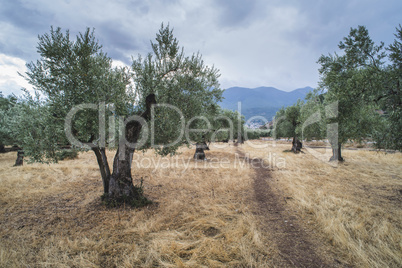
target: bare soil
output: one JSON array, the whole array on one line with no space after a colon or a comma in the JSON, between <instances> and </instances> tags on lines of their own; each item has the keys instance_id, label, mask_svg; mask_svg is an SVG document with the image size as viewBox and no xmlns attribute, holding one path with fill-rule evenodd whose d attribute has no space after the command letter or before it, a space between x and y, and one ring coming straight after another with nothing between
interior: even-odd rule
<instances>
[{"instance_id":1,"label":"bare soil","mask_svg":"<svg viewBox=\"0 0 402 268\"><path fill-rule=\"evenodd\" d=\"M321 241L318 235L303 222L297 212L290 210L286 205L288 197L284 196L276 186L274 181L270 175L270 169L265 166L263 160L258 158L248 159L242 150L238 148L239 155L247 161L255 171L253 190L254 190L254 202L257 204L254 210L254 214L258 216L261 230L269 235L270 239L275 240L270 242L275 244L282 259L275 260L275 264L281 267L348 267L341 261L335 257L330 247L325 241Z\"/></svg>"}]
</instances>

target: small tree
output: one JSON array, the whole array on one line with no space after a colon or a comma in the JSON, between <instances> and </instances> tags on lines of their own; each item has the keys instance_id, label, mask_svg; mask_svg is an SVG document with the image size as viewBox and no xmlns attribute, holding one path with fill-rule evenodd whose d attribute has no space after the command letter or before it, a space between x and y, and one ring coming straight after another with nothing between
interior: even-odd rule
<instances>
[{"instance_id":1,"label":"small tree","mask_svg":"<svg viewBox=\"0 0 402 268\"><path fill-rule=\"evenodd\" d=\"M298 138L298 134L297 131L299 126L301 122L301 108L303 104L303 102L299 100L298 101L298 102L292 106L288 106L285 110L285 116L286 120L290 123L291 129L291 133L293 138L292 141L292 151L295 153L300 152L302 146L301 143Z\"/></svg>"},{"instance_id":2,"label":"small tree","mask_svg":"<svg viewBox=\"0 0 402 268\"><path fill-rule=\"evenodd\" d=\"M4 97L0 91L0 153L6 152L5 151L5 145L9 145L14 143L13 138L8 120L11 115L11 108L15 105L16 101L17 100L15 96L11 95L7 97Z\"/></svg>"},{"instance_id":3,"label":"small tree","mask_svg":"<svg viewBox=\"0 0 402 268\"><path fill-rule=\"evenodd\" d=\"M327 56L322 55L318 62L322 65L319 71L321 76L320 87L323 91L327 90L327 94L325 95L324 106L329 106L336 103L336 109L332 115L326 117L326 124L336 126L329 134L328 138L332 146L333 154L330 160L344 161L341 155L341 147L348 139L359 140L369 137L377 125L378 120L375 111L378 107L372 102L367 100L373 97L381 85L382 71L382 60L385 56L383 50L383 44L376 46L369 36L367 29L363 26L360 26L356 29L351 29L349 36L344 38L344 42L340 43L339 48L344 51L344 55L340 56L336 54Z\"/></svg>"},{"instance_id":4,"label":"small tree","mask_svg":"<svg viewBox=\"0 0 402 268\"><path fill-rule=\"evenodd\" d=\"M47 162L48 159L58 160L56 154L57 148L57 139L59 130L57 125L52 124L51 110L45 101L41 100L38 94L35 96L31 96L27 91L24 97L19 99L17 103L10 109L10 115L7 120L10 131L12 134L14 143L23 149L24 153L19 156L28 155L30 158L30 162ZM20 161L17 159L16 164Z\"/></svg>"},{"instance_id":5,"label":"small tree","mask_svg":"<svg viewBox=\"0 0 402 268\"><path fill-rule=\"evenodd\" d=\"M19 130L20 128L17 122L21 116L21 110L18 108L23 105L21 101L18 101L17 96L11 95L6 98L3 97L0 91L0 153L6 152L5 145L17 145L17 158L14 166L19 166L23 165L24 152L20 146L23 144Z\"/></svg>"},{"instance_id":6,"label":"small tree","mask_svg":"<svg viewBox=\"0 0 402 268\"><path fill-rule=\"evenodd\" d=\"M325 118L325 110L324 103L325 93L320 94L317 89L308 93L305 98L305 101L300 111L300 119L301 123L297 128L296 132L302 135L302 139L309 140L315 139L316 140L320 140L326 138L326 128L325 121L321 119Z\"/></svg>"},{"instance_id":7,"label":"small tree","mask_svg":"<svg viewBox=\"0 0 402 268\"><path fill-rule=\"evenodd\" d=\"M292 126L290 122L286 120L285 111L285 107L281 107L276 113L273 122L273 136L275 139L279 139L282 137L290 137L293 135L292 132Z\"/></svg>"},{"instance_id":8,"label":"small tree","mask_svg":"<svg viewBox=\"0 0 402 268\"><path fill-rule=\"evenodd\" d=\"M301 143L298 138L299 134L298 132L301 121L301 109L303 105L303 101L299 100L298 99L297 103L291 106L281 108L276 114L275 119L277 121L275 125L275 138L284 137L292 137L292 151L296 153L300 151L301 147Z\"/></svg>"},{"instance_id":9,"label":"small tree","mask_svg":"<svg viewBox=\"0 0 402 268\"><path fill-rule=\"evenodd\" d=\"M402 92L401 88L402 80L402 26L400 25L396 28L395 41L386 49L390 52L388 56L391 63L385 70L385 77L384 81L374 97L374 101L380 106L382 112L383 112L381 128L374 135L377 147L382 148L389 148L398 150L402 150Z\"/></svg>"},{"instance_id":10,"label":"small tree","mask_svg":"<svg viewBox=\"0 0 402 268\"><path fill-rule=\"evenodd\" d=\"M194 159L199 160L206 160L206 156L204 150L209 150L209 145L206 143L210 143L212 141L216 141L216 137L215 133L220 127L220 122L216 120L220 115L221 111L218 105L211 105L209 110L205 111L202 115L193 117L188 122L186 128L186 141L187 145L195 145Z\"/></svg>"},{"instance_id":11,"label":"small tree","mask_svg":"<svg viewBox=\"0 0 402 268\"><path fill-rule=\"evenodd\" d=\"M220 114L217 118L217 126L214 128L218 130L218 133L222 133L224 140L233 140L233 142L236 138L239 142L239 138L243 140L248 137L245 131L244 125L245 123L245 117L237 111L227 109L223 109Z\"/></svg>"}]
</instances>

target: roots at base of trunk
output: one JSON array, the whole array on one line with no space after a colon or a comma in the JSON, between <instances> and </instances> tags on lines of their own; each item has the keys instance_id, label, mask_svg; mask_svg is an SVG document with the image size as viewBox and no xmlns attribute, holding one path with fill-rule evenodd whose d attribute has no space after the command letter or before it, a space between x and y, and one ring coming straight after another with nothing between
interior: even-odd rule
<instances>
[{"instance_id":1,"label":"roots at base of trunk","mask_svg":"<svg viewBox=\"0 0 402 268\"><path fill-rule=\"evenodd\" d=\"M111 176L109 187L109 194L104 194L101 198L104 204L108 207L118 207L123 206L138 207L142 207L153 203L148 198L144 196L143 191L142 178L141 180L141 184L137 186L133 186L131 179L123 180L117 180Z\"/></svg>"}]
</instances>

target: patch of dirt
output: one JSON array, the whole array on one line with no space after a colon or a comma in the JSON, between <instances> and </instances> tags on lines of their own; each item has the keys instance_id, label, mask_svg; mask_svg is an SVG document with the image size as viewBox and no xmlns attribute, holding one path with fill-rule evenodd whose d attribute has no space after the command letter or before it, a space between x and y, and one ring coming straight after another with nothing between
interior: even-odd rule
<instances>
[{"instance_id":1,"label":"patch of dirt","mask_svg":"<svg viewBox=\"0 0 402 268\"><path fill-rule=\"evenodd\" d=\"M219 229L218 229L214 227L209 227L208 229L204 230L204 234L209 237L213 237L220 233Z\"/></svg>"},{"instance_id":2,"label":"patch of dirt","mask_svg":"<svg viewBox=\"0 0 402 268\"><path fill-rule=\"evenodd\" d=\"M258 158L250 159L245 156L244 152L238 149L239 155L247 161L255 171L254 184L254 195L257 206L254 212L259 218L261 222L260 227L263 231L268 233L270 237L276 245L282 259L274 261L281 267L347 267L344 263L335 258L331 252L326 251L327 246L315 235L313 230L309 230L296 213L289 211L286 206L286 200L291 198L284 196L276 189L269 169L264 167L263 160Z\"/></svg>"}]
</instances>

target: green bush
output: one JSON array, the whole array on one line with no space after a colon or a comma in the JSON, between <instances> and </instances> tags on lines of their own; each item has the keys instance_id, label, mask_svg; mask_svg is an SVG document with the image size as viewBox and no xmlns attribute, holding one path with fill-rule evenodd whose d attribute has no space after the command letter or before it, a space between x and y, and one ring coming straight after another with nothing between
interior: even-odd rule
<instances>
[{"instance_id":1,"label":"green bush","mask_svg":"<svg viewBox=\"0 0 402 268\"><path fill-rule=\"evenodd\" d=\"M76 159L78 156L78 151L71 149L64 149L64 150L57 152L57 160L61 161L67 159Z\"/></svg>"}]
</instances>

